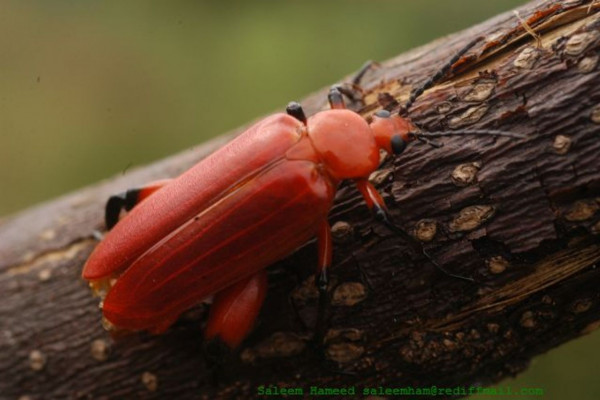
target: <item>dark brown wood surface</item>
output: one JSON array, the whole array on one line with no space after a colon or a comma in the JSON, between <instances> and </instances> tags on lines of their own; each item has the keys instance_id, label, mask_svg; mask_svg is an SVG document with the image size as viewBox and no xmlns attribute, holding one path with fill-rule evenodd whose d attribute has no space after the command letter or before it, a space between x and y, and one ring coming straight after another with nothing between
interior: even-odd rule
<instances>
[{"instance_id":1,"label":"dark brown wood surface","mask_svg":"<svg viewBox=\"0 0 600 400\"><path fill-rule=\"evenodd\" d=\"M316 351L307 343L316 315L316 292L310 278L316 261L316 246L311 242L269 270L270 290L256 328L238 353L222 360L223 367L211 368L202 349L201 326L207 316L202 306L185 316L165 335L136 334L114 342L101 326L98 306L80 275L82 265L96 243L91 232L102 227L103 205L109 194L159 178L175 176L231 138L230 134L200 147L20 213L0 222L0 398L157 398L252 398L260 385L299 387L357 387L491 384L523 370L533 356L600 327L600 270L595 267L600 257L600 73L598 67L600 40L600 6L588 1L536 2L519 9L523 22L509 12L462 33L439 40L393 59L370 71L363 82L366 106L360 112L366 116L385 105L405 100L412 87L425 79L473 37L483 35L486 39L459 61L451 76L418 99L409 116L425 131L484 128L508 130L528 135L526 140L470 136L442 138L443 149L414 144L400 157L388 161L371 178L384 196L396 223L419 238L436 260L450 270L476 279L474 284L444 276L385 227L373 222L356 189L343 184L331 214L335 240L330 328L323 352ZM325 106L323 90L302 102L311 113ZM539 38L526 31L534 28Z\"/></svg>"}]
</instances>

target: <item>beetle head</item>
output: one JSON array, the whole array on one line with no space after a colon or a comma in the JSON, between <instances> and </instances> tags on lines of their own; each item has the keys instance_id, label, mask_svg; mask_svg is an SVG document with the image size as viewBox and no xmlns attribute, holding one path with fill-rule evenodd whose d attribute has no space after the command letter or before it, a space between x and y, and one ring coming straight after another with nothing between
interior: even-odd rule
<instances>
[{"instance_id":1,"label":"beetle head","mask_svg":"<svg viewBox=\"0 0 600 400\"><path fill-rule=\"evenodd\" d=\"M396 115L392 115L388 110L380 110L374 114L370 126L378 147L391 154L397 155L403 152L409 142L415 140L415 136L409 133L416 131L416 127L406 119Z\"/></svg>"}]
</instances>

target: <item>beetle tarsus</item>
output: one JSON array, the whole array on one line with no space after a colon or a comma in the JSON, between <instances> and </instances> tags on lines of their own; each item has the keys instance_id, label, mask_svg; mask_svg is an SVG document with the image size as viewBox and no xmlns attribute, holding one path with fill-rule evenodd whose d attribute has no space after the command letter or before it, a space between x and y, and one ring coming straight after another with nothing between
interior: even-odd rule
<instances>
[{"instance_id":1,"label":"beetle tarsus","mask_svg":"<svg viewBox=\"0 0 600 400\"><path fill-rule=\"evenodd\" d=\"M318 246L319 264L315 281L319 294L319 302L318 306L314 337L314 342L322 344L324 339L327 322L327 318L329 306L329 297L328 293L329 279L329 268L331 264L332 254L332 245L331 228L328 222L324 221L321 225L318 232Z\"/></svg>"},{"instance_id":2,"label":"beetle tarsus","mask_svg":"<svg viewBox=\"0 0 600 400\"><path fill-rule=\"evenodd\" d=\"M380 66L380 64L371 60L367 60L356 73L352 79L351 81L353 86L357 87L356 86L360 87L360 83L365 74L371 69Z\"/></svg>"},{"instance_id":3,"label":"beetle tarsus","mask_svg":"<svg viewBox=\"0 0 600 400\"><path fill-rule=\"evenodd\" d=\"M317 318L313 340L317 346L322 346L325 337L325 333L327 322L327 317L329 306L329 299L328 294L326 288L324 292L319 288L319 298L317 314Z\"/></svg>"},{"instance_id":4,"label":"beetle tarsus","mask_svg":"<svg viewBox=\"0 0 600 400\"><path fill-rule=\"evenodd\" d=\"M327 322L327 316L329 307L328 286L328 275L324 269L319 275L317 282L317 287L319 294L319 298L317 314L317 319L315 328L314 341L318 344L323 344Z\"/></svg>"},{"instance_id":5,"label":"beetle tarsus","mask_svg":"<svg viewBox=\"0 0 600 400\"><path fill-rule=\"evenodd\" d=\"M216 337L203 343L202 350L207 366L207 368L210 372L212 384L216 386L226 378L227 370L225 367L233 358L233 353L227 344L218 337Z\"/></svg>"},{"instance_id":6,"label":"beetle tarsus","mask_svg":"<svg viewBox=\"0 0 600 400\"><path fill-rule=\"evenodd\" d=\"M412 247L415 252L420 253L440 271L446 275L454 278L464 280L470 282L476 282L473 278L455 274L449 271L436 262L433 258L417 240L402 229L394 224L390 219L388 214L384 208L377 204L375 204L373 209L375 217L375 219L381 222L392 231L402 237L405 242Z\"/></svg>"},{"instance_id":7,"label":"beetle tarsus","mask_svg":"<svg viewBox=\"0 0 600 400\"><path fill-rule=\"evenodd\" d=\"M451 277L473 283L475 282L475 279L471 277L467 277L462 275L455 274L449 271L436 262L423 247L421 247L421 251L424 256L440 271L446 275Z\"/></svg>"}]
</instances>

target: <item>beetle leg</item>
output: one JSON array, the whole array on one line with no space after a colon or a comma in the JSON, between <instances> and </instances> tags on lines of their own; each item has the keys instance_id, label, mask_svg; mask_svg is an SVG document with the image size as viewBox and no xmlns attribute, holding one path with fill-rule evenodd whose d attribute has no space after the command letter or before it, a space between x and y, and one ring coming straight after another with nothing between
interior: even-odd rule
<instances>
[{"instance_id":1,"label":"beetle leg","mask_svg":"<svg viewBox=\"0 0 600 400\"><path fill-rule=\"evenodd\" d=\"M417 240L401 228L395 225L391 220L387 208L383 199L374 186L367 179L358 179L354 181L366 202L369 209L373 212L375 219L381 222L395 233L402 237L405 242L412 247L415 252L423 254L438 270L449 276L467 281L474 282L473 278L463 276L452 273L444 268L434 260Z\"/></svg>"},{"instance_id":2,"label":"beetle leg","mask_svg":"<svg viewBox=\"0 0 600 400\"><path fill-rule=\"evenodd\" d=\"M205 333L205 339L212 341L216 341L224 344L231 349L237 348L252 328L264 301L268 286L266 269L238 282L216 294L213 300Z\"/></svg>"},{"instance_id":3,"label":"beetle leg","mask_svg":"<svg viewBox=\"0 0 600 400\"><path fill-rule=\"evenodd\" d=\"M305 114L300 104L296 102L291 102L287 105L286 109L286 113L291 116L295 118L301 122L306 126L307 124L307 119Z\"/></svg>"},{"instance_id":4,"label":"beetle leg","mask_svg":"<svg viewBox=\"0 0 600 400\"><path fill-rule=\"evenodd\" d=\"M361 88L357 87L349 87L341 85L333 85L329 91L328 98L331 109L346 109L347 107L343 99L344 94L350 101L351 109L355 107L358 102L359 108L361 104L362 106L363 93Z\"/></svg>"},{"instance_id":5,"label":"beetle leg","mask_svg":"<svg viewBox=\"0 0 600 400\"><path fill-rule=\"evenodd\" d=\"M319 293L319 305L316 332L316 337L321 340L324 336L325 322L325 318L329 302L328 294L329 276L329 269L332 259L332 243L331 228L328 222L324 221L319 228L318 237L318 258L319 256L317 275L315 280Z\"/></svg>"},{"instance_id":6,"label":"beetle leg","mask_svg":"<svg viewBox=\"0 0 600 400\"><path fill-rule=\"evenodd\" d=\"M369 60L355 73L350 82L346 82L332 86L335 88L342 94L348 98L352 109L355 109L364 106L364 98L365 94L360 83L365 74L372 69L379 66L379 64L370 60ZM336 106L331 108L337 108Z\"/></svg>"},{"instance_id":7,"label":"beetle leg","mask_svg":"<svg viewBox=\"0 0 600 400\"><path fill-rule=\"evenodd\" d=\"M317 345L321 345L325 334L327 309L329 305L328 289L329 281L329 269L332 259L332 246L331 227L326 219L319 228L317 237L318 243L318 269L315 277L315 281L319 294L319 299L317 317L314 339Z\"/></svg>"},{"instance_id":8,"label":"beetle leg","mask_svg":"<svg viewBox=\"0 0 600 400\"><path fill-rule=\"evenodd\" d=\"M108 230L112 229L118 221L122 210L129 211L136 205L156 191L164 186L172 180L166 179L153 182L143 187L139 188L130 189L124 192L111 196L108 200L105 207L105 225Z\"/></svg>"},{"instance_id":9,"label":"beetle leg","mask_svg":"<svg viewBox=\"0 0 600 400\"><path fill-rule=\"evenodd\" d=\"M362 66L356 73L352 79L351 81L352 85L356 87L356 86L360 87L360 82L364 76L369 70L379 66L380 64L371 60L367 60Z\"/></svg>"},{"instance_id":10,"label":"beetle leg","mask_svg":"<svg viewBox=\"0 0 600 400\"><path fill-rule=\"evenodd\" d=\"M362 89L358 86L354 87L354 86L350 87L341 85L337 85L334 87L338 90L349 99L351 104L358 103L362 103L364 95Z\"/></svg>"},{"instance_id":11,"label":"beetle leg","mask_svg":"<svg viewBox=\"0 0 600 400\"><path fill-rule=\"evenodd\" d=\"M328 94L328 99L330 106L331 109L344 109L346 108L339 86L332 86Z\"/></svg>"}]
</instances>

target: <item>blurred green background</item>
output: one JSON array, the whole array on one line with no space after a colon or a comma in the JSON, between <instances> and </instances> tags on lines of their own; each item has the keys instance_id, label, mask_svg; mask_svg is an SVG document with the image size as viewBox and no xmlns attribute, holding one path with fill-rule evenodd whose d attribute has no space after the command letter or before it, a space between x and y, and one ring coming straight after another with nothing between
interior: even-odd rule
<instances>
[{"instance_id":1,"label":"blurred green background","mask_svg":"<svg viewBox=\"0 0 600 400\"><path fill-rule=\"evenodd\" d=\"M336 81L360 67L368 59L385 60L415 46L466 27L523 3L519 0L321 1L175 1L165 2L131 1L126 2L1 0L0 5L0 188L0 215L6 215L118 173L131 166L144 164L193 146L272 111ZM600 357L600 336L596 333L536 359L528 373L504 383L514 388L522 386L543 388L548 399L600 399L600 387L594 365Z\"/></svg>"}]
</instances>

